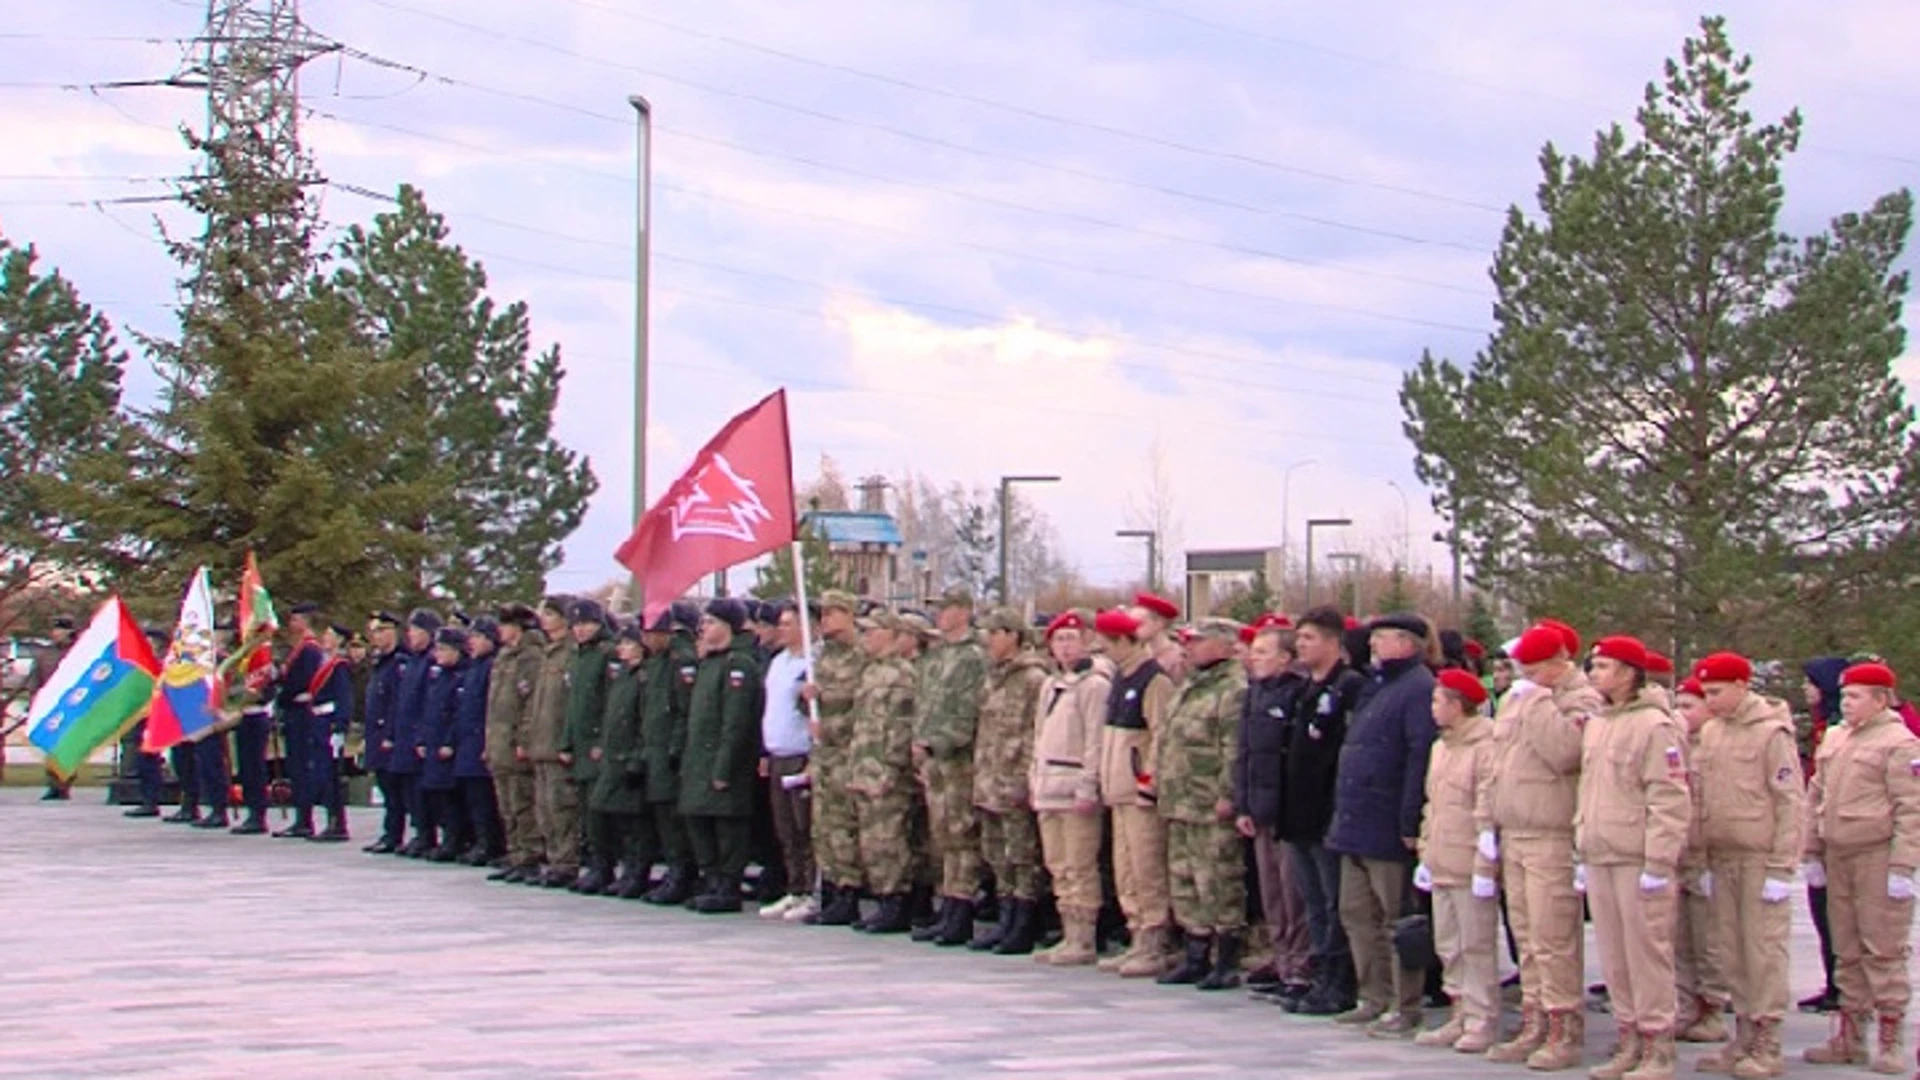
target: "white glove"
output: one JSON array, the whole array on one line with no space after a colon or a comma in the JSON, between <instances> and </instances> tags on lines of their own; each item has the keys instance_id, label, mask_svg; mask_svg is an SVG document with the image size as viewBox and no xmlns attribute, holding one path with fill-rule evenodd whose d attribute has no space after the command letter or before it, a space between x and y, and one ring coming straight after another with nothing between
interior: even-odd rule
<instances>
[{"instance_id":1,"label":"white glove","mask_svg":"<svg viewBox=\"0 0 1920 1080\"><path fill-rule=\"evenodd\" d=\"M1587 890L1587 871L1584 863L1576 863L1574 867L1573 880L1573 887L1576 893L1585 894Z\"/></svg>"},{"instance_id":2,"label":"white glove","mask_svg":"<svg viewBox=\"0 0 1920 1080\"><path fill-rule=\"evenodd\" d=\"M1773 904L1784 902L1791 893L1789 883L1770 877L1764 881L1761 893L1762 903Z\"/></svg>"},{"instance_id":3,"label":"white glove","mask_svg":"<svg viewBox=\"0 0 1920 1080\"><path fill-rule=\"evenodd\" d=\"M1497 894L1497 884L1492 878L1476 874L1471 877L1471 895L1478 899L1493 899Z\"/></svg>"},{"instance_id":4,"label":"white glove","mask_svg":"<svg viewBox=\"0 0 1920 1080\"><path fill-rule=\"evenodd\" d=\"M1418 891L1430 893L1434 887L1433 878L1429 868L1422 862L1416 866L1413 875L1413 884Z\"/></svg>"},{"instance_id":5,"label":"white glove","mask_svg":"<svg viewBox=\"0 0 1920 1080\"><path fill-rule=\"evenodd\" d=\"M343 755L346 745L346 740L345 735L336 733L331 736L329 742L333 756L337 758Z\"/></svg>"},{"instance_id":6,"label":"white glove","mask_svg":"<svg viewBox=\"0 0 1920 1080\"><path fill-rule=\"evenodd\" d=\"M1893 872L1888 875L1888 896L1890 900L1900 901L1913 900L1916 894L1914 882L1912 877Z\"/></svg>"},{"instance_id":7,"label":"white glove","mask_svg":"<svg viewBox=\"0 0 1920 1080\"><path fill-rule=\"evenodd\" d=\"M1710 899L1713 895L1713 877L1711 871L1703 871L1699 877L1696 891L1699 896Z\"/></svg>"},{"instance_id":8,"label":"white glove","mask_svg":"<svg viewBox=\"0 0 1920 1080\"><path fill-rule=\"evenodd\" d=\"M1638 883L1640 891L1644 893L1655 893L1666 889L1670 884L1670 880L1647 873L1643 871L1639 876Z\"/></svg>"},{"instance_id":9,"label":"white glove","mask_svg":"<svg viewBox=\"0 0 1920 1080\"><path fill-rule=\"evenodd\" d=\"M1813 888L1826 888L1828 883L1827 875L1822 862L1818 861L1808 861L1803 868L1803 874L1806 884Z\"/></svg>"},{"instance_id":10,"label":"white glove","mask_svg":"<svg viewBox=\"0 0 1920 1080\"><path fill-rule=\"evenodd\" d=\"M1499 862L1499 850L1497 838L1495 832L1490 829L1481 831L1478 835L1476 848L1479 854L1489 862Z\"/></svg>"}]
</instances>

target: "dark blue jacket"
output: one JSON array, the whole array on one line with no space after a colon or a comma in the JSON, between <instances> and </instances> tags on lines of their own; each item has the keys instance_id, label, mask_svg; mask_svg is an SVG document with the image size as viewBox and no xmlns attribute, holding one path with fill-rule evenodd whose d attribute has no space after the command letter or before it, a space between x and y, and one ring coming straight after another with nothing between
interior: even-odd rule
<instances>
[{"instance_id":1,"label":"dark blue jacket","mask_svg":"<svg viewBox=\"0 0 1920 1080\"><path fill-rule=\"evenodd\" d=\"M423 744L421 733L429 672L436 667L428 650L417 653L402 650L398 676L391 706L391 739L395 748L388 766L391 772L403 775L419 775L422 763L416 752L416 747Z\"/></svg>"},{"instance_id":2,"label":"dark blue jacket","mask_svg":"<svg viewBox=\"0 0 1920 1080\"><path fill-rule=\"evenodd\" d=\"M1272 678L1250 680L1239 726L1239 755L1235 763L1234 792L1236 814L1251 817L1261 828L1272 829L1280 823L1291 725L1289 706L1299 674L1283 673Z\"/></svg>"},{"instance_id":3,"label":"dark blue jacket","mask_svg":"<svg viewBox=\"0 0 1920 1080\"><path fill-rule=\"evenodd\" d=\"M454 761L455 777L463 779L478 779L491 777L485 759L486 718L491 674L494 658L491 653L484 657L468 662L464 668L458 689L454 733L455 756Z\"/></svg>"},{"instance_id":4,"label":"dark blue jacket","mask_svg":"<svg viewBox=\"0 0 1920 1080\"><path fill-rule=\"evenodd\" d=\"M1331 850L1352 857L1412 861L1415 855L1402 841L1419 835L1429 752L1437 731L1430 710L1435 677L1418 658L1379 663L1361 693L1340 752L1333 817L1325 845Z\"/></svg>"},{"instance_id":5,"label":"dark blue jacket","mask_svg":"<svg viewBox=\"0 0 1920 1080\"><path fill-rule=\"evenodd\" d=\"M311 685L325 658L317 643L310 636L300 641L289 654L279 686L276 703L284 723L296 723L310 717L313 699L310 691Z\"/></svg>"},{"instance_id":6,"label":"dark blue jacket","mask_svg":"<svg viewBox=\"0 0 1920 1080\"><path fill-rule=\"evenodd\" d=\"M312 711L316 724L316 732L322 741L334 734L344 735L348 731L353 715L354 704L352 666L342 658L328 668L322 665L327 675L313 696Z\"/></svg>"},{"instance_id":7,"label":"dark blue jacket","mask_svg":"<svg viewBox=\"0 0 1920 1080\"><path fill-rule=\"evenodd\" d=\"M1364 675L1339 662L1320 683L1305 675L1290 687L1286 705L1289 721L1289 745L1284 761L1287 776L1281 790L1282 810L1277 832L1282 839L1298 845L1323 845L1333 816L1340 756L1350 716L1369 680Z\"/></svg>"},{"instance_id":8,"label":"dark blue jacket","mask_svg":"<svg viewBox=\"0 0 1920 1080\"><path fill-rule=\"evenodd\" d=\"M459 686L467 667L464 659L450 668L431 661L426 672L421 724L416 732L415 744L422 749L421 786L428 790L447 790L455 787L455 769L452 757L441 758L441 749L454 750Z\"/></svg>"},{"instance_id":9,"label":"dark blue jacket","mask_svg":"<svg viewBox=\"0 0 1920 1080\"><path fill-rule=\"evenodd\" d=\"M380 655L375 660L368 681L363 711L365 768L369 771L387 771L392 753L383 747L383 742L392 741L392 725L391 706L397 691L398 677L400 673L400 655L397 651Z\"/></svg>"}]
</instances>

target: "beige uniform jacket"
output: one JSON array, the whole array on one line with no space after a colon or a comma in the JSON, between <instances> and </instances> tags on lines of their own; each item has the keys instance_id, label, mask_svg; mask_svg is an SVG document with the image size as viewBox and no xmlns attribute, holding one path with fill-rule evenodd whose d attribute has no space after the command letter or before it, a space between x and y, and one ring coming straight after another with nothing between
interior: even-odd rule
<instances>
[{"instance_id":1,"label":"beige uniform jacket","mask_svg":"<svg viewBox=\"0 0 1920 1080\"><path fill-rule=\"evenodd\" d=\"M1783 880L1792 879L1801 854L1806 794L1790 712L1782 701L1750 693L1730 717L1710 719L1701 729L1698 762L1701 784L1702 840L1709 856L1764 857L1768 876Z\"/></svg>"},{"instance_id":2,"label":"beige uniform jacket","mask_svg":"<svg viewBox=\"0 0 1920 1080\"><path fill-rule=\"evenodd\" d=\"M1570 667L1557 683L1507 695L1494 721L1498 758L1492 797L1492 817L1501 834L1515 838L1571 834L1575 817L1584 725L1605 706L1580 669Z\"/></svg>"},{"instance_id":3,"label":"beige uniform jacket","mask_svg":"<svg viewBox=\"0 0 1920 1080\"><path fill-rule=\"evenodd\" d=\"M1426 796L1419 841L1419 857L1431 873L1435 887L1469 886L1472 875L1498 879L1497 868L1477 853L1477 834L1491 826L1491 803L1494 775L1500 749L1494 739L1492 720L1474 714L1455 726L1441 731L1431 748L1425 787Z\"/></svg>"},{"instance_id":4,"label":"beige uniform jacket","mask_svg":"<svg viewBox=\"0 0 1920 1080\"><path fill-rule=\"evenodd\" d=\"M1107 700L1111 685L1104 668L1090 661L1076 671L1054 673L1043 686L1036 706L1034 751L1029 789L1035 811L1073 810L1076 802L1098 802L1100 798L1099 766Z\"/></svg>"},{"instance_id":5,"label":"beige uniform jacket","mask_svg":"<svg viewBox=\"0 0 1920 1080\"><path fill-rule=\"evenodd\" d=\"M1672 883L1685 848L1694 808L1688 782L1684 732L1658 696L1644 691L1632 701L1608 709L1585 726L1578 810L1575 823L1575 847L1586 864L1639 866L1644 873Z\"/></svg>"},{"instance_id":6,"label":"beige uniform jacket","mask_svg":"<svg viewBox=\"0 0 1920 1080\"><path fill-rule=\"evenodd\" d=\"M1856 726L1830 729L1817 754L1817 764L1810 788L1806 856L1813 859L1847 855L1867 850L1891 848L1890 870L1910 876L1920 864L1920 742L1893 711L1884 711Z\"/></svg>"}]
</instances>

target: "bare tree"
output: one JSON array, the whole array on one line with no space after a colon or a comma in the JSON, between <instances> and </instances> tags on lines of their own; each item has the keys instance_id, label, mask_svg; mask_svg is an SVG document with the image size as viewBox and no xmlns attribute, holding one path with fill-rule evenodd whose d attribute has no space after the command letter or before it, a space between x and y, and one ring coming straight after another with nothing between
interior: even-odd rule
<instances>
[{"instance_id":1,"label":"bare tree","mask_svg":"<svg viewBox=\"0 0 1920 1080\"><path fill-rule=\"evenodd\" d=\"M1148 446L1145 475L1141 486L1126 496L1123 514L1128 529L1151 530L1156 536L1157 557L1154 574L1163 589L1171 586L1179 553L1183 546L1183 522L1178 513L1174 497L1172 477L1163 445L1157 437Z\"/></svg>"}]
</instances>

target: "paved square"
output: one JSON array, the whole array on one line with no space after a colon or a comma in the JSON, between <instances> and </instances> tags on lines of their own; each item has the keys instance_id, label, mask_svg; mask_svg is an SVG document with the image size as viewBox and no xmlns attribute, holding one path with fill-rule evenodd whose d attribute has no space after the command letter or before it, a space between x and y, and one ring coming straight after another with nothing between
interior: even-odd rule
<instances>
[{"instance_id":1,"label":"paved square","mask_svg":"<svg viewBox=\"0 0 1920 1080\"><path fill-rule=\"evenodd\" d=\"M631 902L485 883L477 870L362 855L357 846L375 831L372 811L355 814L356 844L331 846L214 834L122 816L82 789L73 803L37 803L33 789L0 790L0 963L6 1000L0 1023L0 1077L444 1077L1015 1076L1054 1077L1325 1076L1364 1077L1529 1075L1458 1054L1376 1042L1227 993L1207 994L1002 958L736 916L708 917ZM1806 993L1818 979L1818 954L1803 910L1796 922L1794 990ZM1824 1019L1793 1016L1786 1036L1793 1053L1825 1036ZM1593 1062L1611 1037L1606 1016L1588 1017ZM1704 1048L1683 1050L1683 1073Z\"/></svg>"}]
</instances>

